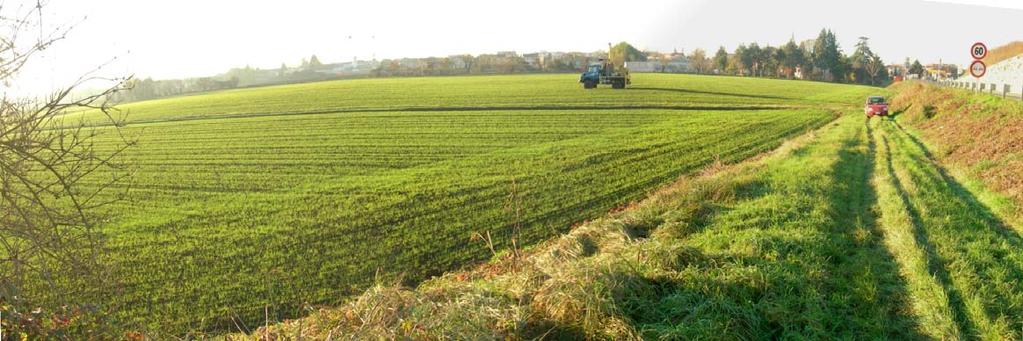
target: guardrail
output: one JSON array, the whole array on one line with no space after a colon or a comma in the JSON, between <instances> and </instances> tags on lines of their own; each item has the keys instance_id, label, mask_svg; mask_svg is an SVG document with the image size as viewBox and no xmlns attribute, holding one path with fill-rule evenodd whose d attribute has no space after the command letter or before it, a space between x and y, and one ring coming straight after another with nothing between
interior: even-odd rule
<instances>
[{"instance_id":1,"label":"guardrail","mask_svg":"<svg viewBox=\"0 0 1023 341\"><path fill-rule=\"evenodd\" d=\"M931 83L941 86L968 90L979 93L985 93L1005 98L1010 98L1023 100L1023 81L1019 84L1009 84L994 82L985 82L983 79L977 80L972 79L968 80L961 79L932 81Z\"/></svg>"}]
</instances>

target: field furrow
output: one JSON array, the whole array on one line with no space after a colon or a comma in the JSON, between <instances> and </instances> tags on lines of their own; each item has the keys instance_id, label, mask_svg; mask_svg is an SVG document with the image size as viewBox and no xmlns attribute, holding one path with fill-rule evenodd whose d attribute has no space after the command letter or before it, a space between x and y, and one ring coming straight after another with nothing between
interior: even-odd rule
<instances>
[{"instance_id":1,"label":"field furrow","mask_svg":"<svg viewBox=\"0 0 1023 341\"><path fill-rule=\"evenodd\" d=\"M133 232L113 243L120 252L137 254L121 265L130 280L127 291L145 296L123 295L124 304L158 310L161 316L183 316L179 321L165 321L163 328L176 328L196 322L188 317L192 311L216 311L208 315L206 327L229 328L230 316L257 323L268 305L276 316L294 316L300 307L293 302L331 303L377 280L398 276L414 281L490 256L484 243L470 241L472 234L490 232L496 247L505 248L514 237L523 246L555 235L576 222L642 196L648 190L716 160L734 162L774 147L783 139L831 121L831 113L815 111L707 112L667 113L657 121L628 129L616 129L556 141L495 150L488 153L399 168L380 168L373 174L358 175L327 171L318 180L272 191L207 192L189 200L145 198L162 202L163 208L138 216L125 216L117 230ZM135 195L159 196L159 186L139 189ZM204 297L201 287L218 287L218 297ZM231 182L208 179L210 185L232 187ZM267 182L280 183L278 173L267 173ZM204 188L187 180L183 187ZM193 170L209 169L200 162ZM159 172L160 176L174 176L178 173ZM286 287L261 283L290 283ZM245 275L254 272L265 274L255 277ZM184 307L174 303L194 302ZM161 192L180 196L181 192ZM509 211L515 205L519 214Z\"/></svg>"}]
</instances>

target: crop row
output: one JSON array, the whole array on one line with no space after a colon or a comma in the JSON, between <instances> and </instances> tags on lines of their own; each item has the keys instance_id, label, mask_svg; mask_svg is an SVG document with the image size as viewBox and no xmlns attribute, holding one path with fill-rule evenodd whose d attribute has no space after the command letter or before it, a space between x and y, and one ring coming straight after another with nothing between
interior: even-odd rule
<instances>
[{"instance_id":1,"label":"crop row","mask_svg":"<svg viewBox=\"0 0 1023 341\"><path fill-rule=\"evenodd\" d=\"M572 224L642 196L646 191L717 160L738 161L777 146L783 139L824 124L834 117L823 111L757 111L597 110L593 111L498 111L487 117L459 112L399 115L316 115L314 123L301 116L231 119L222 124L158 124L138 126L140 147L129 156L139 167L130 201L117 204L119 214L108 228L113 256L118 262L124 290L109 300L124 305L123 318L167 330L234 328L233 317L251 326L264 320L265 308L276 318L297 316L302 303L334 303L380 279L417 281L490 256L486 246L470 237L489 232L497 248L507 248L514 237L523 246L565 231ZM270 137L256 140L265 131ZM377 140L380 146L363 142Z\"/></svg>"}]
</instances>

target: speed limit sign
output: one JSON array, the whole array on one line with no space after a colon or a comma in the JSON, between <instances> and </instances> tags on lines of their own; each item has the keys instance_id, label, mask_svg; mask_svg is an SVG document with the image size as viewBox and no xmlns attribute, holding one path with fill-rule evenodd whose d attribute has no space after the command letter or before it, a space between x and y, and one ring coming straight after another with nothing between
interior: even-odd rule
<instances>
[{"instance_id":1,"label":"speed limit sign","mask_svg":"<svg viewBox=\"0 0 1023 341\"><path fill-rule=\"evenodd\" d=\"M985 58L988 52L988 50L985 44L980 42L976 42L978 43L973 44L971 48L971 54L973 59L980 60Z\"/></svg>"},{"instance_id":2,"label":"speed limit sign","mask_svg":"<svg viewBox=\"0 0 1023 341\"><path fill-rule=\"evenodd\" d=\"M970 74L976 78L982 78L986 72L986 65L983 61L979 60L975 60L970 67Z\"/></svg>"}]
</instances>

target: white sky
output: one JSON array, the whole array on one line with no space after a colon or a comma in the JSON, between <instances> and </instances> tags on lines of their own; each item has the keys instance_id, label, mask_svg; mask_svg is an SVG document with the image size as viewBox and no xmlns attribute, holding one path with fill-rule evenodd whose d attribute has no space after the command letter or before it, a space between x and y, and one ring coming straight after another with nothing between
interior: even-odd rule
<instances>
[{"instance_id":1,"label":"white sky","mask_svg":"<svg viewBox=\"0 0 1023 341\"><path fill-rule=\"evenodd\" d=\"M28 67L18 83L29 92L40 92L65 83L114 57L118 59L101 72L110 76L133 74L158 79L205 76L242 66L276 68L283 62L293 66L314 53L324 62L379 58L441 56L459 53L477 54L499 51L593 51L606 48L608 42L627 41L641 48L665 51L703 48L712 52L722 44L731 52L739 43L782 44L794 35L797 41L813 38L823 26L833 29L847 53L860 35L870 37L873 49L890 64L911 56L926 63L940 60L961 64L969 62L968 47L975 41L983 41L992 47L1023 38L1018 26L1023 20L1023 1L1017 0L877 0L855 1L808 0L743 1L737 0L640 0L618 1L596 0L525 0L496 2L461 0L415 1L384 0L336 1L95 0L50 0L45 19L48 23L80 22L69 37Z\"/></svg>"}]
</instances>

